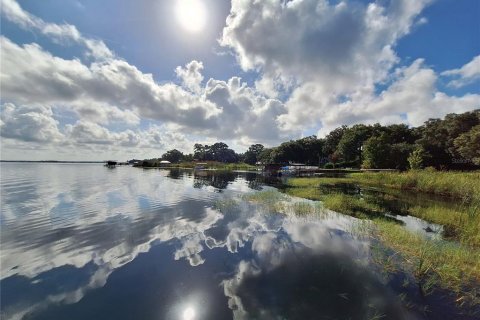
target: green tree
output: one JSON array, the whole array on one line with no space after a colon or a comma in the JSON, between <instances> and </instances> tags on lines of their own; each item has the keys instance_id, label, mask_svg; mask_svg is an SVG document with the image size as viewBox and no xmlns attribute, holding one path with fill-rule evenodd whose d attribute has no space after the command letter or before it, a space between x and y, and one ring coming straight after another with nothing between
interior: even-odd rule
<instances>
[{"instance_id":1,"label":"green tree","mask_svg":"<svg viewBox=\"0 0 480 320\"><path fill-rule=\"evenodd\" d=\"M480 125L477 125L469 131L458 136L454 141L454 145L457 151L465 160L470 161L476 165L480 165Z\"/></svg>"},{"instance_id":2,"label":"green tree","mask_svg":"<svg viewBox=\"0 0 480 320\"><path fill-rule=\"evenodd\" d=\"M264 146L261 144L252 144L246 152L245 151L244 158L244 162L253 165L259 160L260 155L264 149Z\"/></svg>"},{"instance_id":3,"label":"green tree","mask_svg":"<svg viewBox=\"0 0 480 320\"><path fill-rule=\"evenodd\" d=\"M323 146L322 147L323 154L327 157L328 157L334 153L337 149L337 147L344 134L348 127L344 125L335 129L332 131L325 137Z\"/></svg>"},{"instance_id":4,"label":"green tree","mask_svg":"<svg viewBox=\"0 0 480 320\"><path fill-rule=\"evenodd\" d=\"M386 134L382 134L379 136L373 136L368 139L363 145L362 152L363 160L362 167L372 169L383 168L388 168L390 164L390 155L391 151L390 142Z\"/></svg>"},{"instance_id":5,"label":"green tree","mask_svg":"<svg viewBox=\"0 0 480 320\"><path fill-rule=\"evenodd\" d=\"M360 158L361 154L361 147L365 141L373 135L374 129L379 129L374 127L368 126L362 124L358 124L351 127L346 130L338 144L337 149L338 153L342 156L343 160L347 162L357 161L359 163Z\"/></svg>"},{"instance_id":6,"label":"green tree","mask_svg":"<svg viewBox=\"0 0 480 320\"><path fill-rule=\"evenodd\" d=\"M418 146L415 150L414 149L408 158L408 161L409 165L412 170L417 170L423 168L424 164L425 154L425 152L422 147Z\"/></svg>"},{"instance_id":7,"label":"green tree","mask_svg":"<svg viewBox=\"0 0 480 320\"><path fill-rule=\"evenodd\" d=\"M182 152L181 152L176 149L172 149L163 154L161 158L164 160L165 160L169 161L173 163L176 163L182 160L184 156Z\"/></svg>"}]
</instances>

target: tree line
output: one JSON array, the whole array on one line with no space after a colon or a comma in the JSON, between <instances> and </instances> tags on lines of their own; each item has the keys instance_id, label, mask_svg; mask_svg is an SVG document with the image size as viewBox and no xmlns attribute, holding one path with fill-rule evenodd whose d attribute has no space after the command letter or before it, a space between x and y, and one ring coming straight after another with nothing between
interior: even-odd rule
<instances>
[{"instance_id":1,"label":"tree line","mask_svg":"<svg viewBox=\"0 0 480 320\"><path fill-rule=\"evenodd\" d=\"M341 126L333 130L323 138L319 138L314 135L281 143L278 147L267 148L260 144L252 144L246 152L238 154L221 141L210 145L195 144L193 154L185 154L175 149L168 151L160 158L174 163L184 161L215 161L227 163L245 162L253 165L259 163L300 163L328 168L359 167L375 169L389 168L402 170L429 167L434 167L438 169L477 169L480 165L480 109L460 114L447 114L444 119L430 119L421 126L411 128L404 124L396 124L385 126L378 124L369 125L359 124L348 126Z\"/></svg>"}]
</instances>

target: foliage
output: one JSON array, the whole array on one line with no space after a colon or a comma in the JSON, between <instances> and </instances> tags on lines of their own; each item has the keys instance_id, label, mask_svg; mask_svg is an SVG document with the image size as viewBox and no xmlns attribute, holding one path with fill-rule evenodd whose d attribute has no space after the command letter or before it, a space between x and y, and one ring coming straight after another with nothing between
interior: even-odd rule
<instances>
[{"instance_id":1,"label":"foliage","mask_svg":"<svg viewBox=\"0 0 480 320\"><path fill-rule=\"evenodd\" d=\"M458 136L454 141L455 150L465 159L474 163L480 166L480 125L474 127L469 131L464 133Z\"/></svg>"},{"instance_id":2,"label":"foliage","mask_svg":"<svg viewBox=\"0 0 480 320\"><path fill-rule=\"evenodd\" d=\"M422 126L415 128L410 128L404 124L396 124L385 126L378 124L370 125L358 124L351 126L342 126L333 130L323 138L319 138L314 135L295 140L286 141L275 147L267 148L260 144L252 144L244 154L238 154L223 142L218 142L211 145L195 144L193 154L182 155L179 150L171 150L161 157L172 162L185 161L215 161L225 163L233 163L244 162L254 166L257 162L268 163L289 163L294 162L328 168L337 168L350 167L357 168L361 165L366 168L385 168L405 170L409 167L415 169L432 166L438 169L454 169L471 170L480 167L480 109L460 114L449 114L443 119L430 119Z\"/></svg>"},{"instance_id":3,"label":"foliage","mask_svg":"<svg viewBox=\"0 0 480 320\"><path fill-rule=\"evenodd\" d=\"M480 124L480 110L476 110L471 112L467 112L462 114L448 114L444 120L436 119L430 119L419 129L421 133L421 138L416 142L426 151L425 166L433 166L437 168L465 168L473 165L468 160L462 157L457 151L462 145L463 142L468 143L469 139L466 140L460 139L456 146L454 142L460 135L469 131L474 127Z\"/></svg>"},{"instance_id":4,"label":"foliage","mask_svg":"<svg viewBox=\"0 0 480 320\"><path fill-rule=\"evenodd\" d=\"M239 157L233 149L229 149L228 145L222 142L218 142L210 146L211 145L194 144L194 158L201 161L215 161L229 163L239 162Z\"/></svg>"},{"instance_id":5,"label":"foliage","mask_svg":"<svg viewBox=\"0 0 480 320\"><path fill-rule=\"evenodd\" d=\"M391 150L388 137L384 133L379 136L373 136L368 139L363 146L363 161L362 166L365 168L388 168L390 164L389 162Z\"/></svg>"},{"instance_id":6,"label":"foliage","mask_svg":"<svg viewBox=\"0 0 480 320\"><path fill-rule=\"evenodd\" d=\"M416 149L412 151L408 158L409 167L414 170L422 169L425 156L425 153L422 147L417 147Z\"/></svg>"},{"instance_id":7,"label":"foliage","mask_svg":"<svg viewBox=\"0 0 480 320\"><path fill-rule=\"evenodd\" d=\"M162 159L165 160L169 161L172 163L176 163L182 160L183 160L184 156L182 152L181 152L176 149L173 149L168 151L162 155Z\"/></svg>"},{"instance_id":8,"label":"foliage","mask_svg":"<svg viewBox=\"0 0 480 320\"><path fill-rule=\"evenodd\" d=\"M244 157L244 162L249 164L254 165L260 160L260 156L263 150L264 150L264 146L261 144L254 144L249 147L249 149L245 152Z\"/></svg>"},{"instance_id":9,"label":"foliage","mask_svg":"<svg viewBox=\"0 0 480 320\"><path fill-rule=\"evenodd\" d=\"M343 135L339 142L337 147L337 151L342 157L344 161L352 161L354 160L359 161L361 156L361 148L363 144L368 138L372 136L375 127L359 124L351 127L346 130Z\"/></svg>"},{"instance_id":10,"label":"foliage","mask_svg":"<svg viewBox=\"0 0 480 320\"><path fill-rule=\"evenodd\" d=\"M348 127L344 125L331 131L325 138L324 140L324 144L322 148L323 154L327 156L328 157L332 154L337 150L337 147L344 134Z\"/></svg>"}]
</instances>

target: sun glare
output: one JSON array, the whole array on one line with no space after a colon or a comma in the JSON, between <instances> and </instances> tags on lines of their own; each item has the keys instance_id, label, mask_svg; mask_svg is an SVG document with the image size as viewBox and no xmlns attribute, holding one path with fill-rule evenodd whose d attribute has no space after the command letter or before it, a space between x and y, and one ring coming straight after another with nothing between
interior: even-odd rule
<instances>
[{"instance_id":1,"label":"sun glare","mask_svg":"<svg viewBox=\"0 0 480 320\"><path fill-rule=\"evenodd\" d=\"M176 3L175 12L177 19L180 24L186 31L194 33L201 31L205 27L206 21L206 9L204 3L200 0L177 0Z\"/></svg>"},{"instance_id":2,"label":"sun glare","mask_svg":"<svg viewBox=\"0 0 480 320\"><path fill-rule=\"evenodd\" d=\"M188 307L184 310L183 315L183 319L181 320L194 320L195 318L195 311L192 307Z\"/></svg>"}]
</instances>

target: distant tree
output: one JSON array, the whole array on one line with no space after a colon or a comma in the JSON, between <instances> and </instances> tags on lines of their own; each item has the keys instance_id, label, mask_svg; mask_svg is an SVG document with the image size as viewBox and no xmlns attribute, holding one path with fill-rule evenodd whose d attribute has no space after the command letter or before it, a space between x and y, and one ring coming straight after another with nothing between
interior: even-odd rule
<instances>
[{"instance_id":1,"label":"distant tree","mask_svg":"<svg viewBox=\"0 0 480 320\"><path fill-rule=\"evenodd\" d=\"M191 153L184 155L183 160L184 161L190 162L194 160L194 155Z\"/></svg>"},{"instance_id":2,"label":"distant tree","mask_svg":"<svg viewBox=\"0 0 480 320\"><path fill-rule=\"evenodd\" d=\"M382 134L379 136L373 136L366 140L366 141L363 145L362 155L363 159L362 166L365 168L373 169L374 168L388 168L390 164L390 157L391 149L389 140L387 134Z\"/></svg>"},{"instance_id":3,"label":"distant tree","mask_svg":"<svg viewBox=\"0 0 480 320\"><path fill-rule=\"evenodd\" d=\"M347 126L344 125L335 129L332 131L325 137L323 146L322 147L323 154L327 157L328 157L334 153L337 149L338 144L340 141L343 135L347 129Z\"/></svg>"},{"instance_id":4,"label":"distant tree","mask_svg":"<svg viewBox=\"0 0 480 320\"><path fill-rule=\"evenodd\" d=\"M238 162L239 157L238 156L233 149L229 149L228 145L222 142L217 142L208 148L207 153L209 160L212 160L222 162L231 163Z\"/></svg>"},{"instance_id":5,"label":"distant tree","mask_svg":"<svg viewBox=\"0 0 480 320\"><path fill-rule=\"evenodd\" d=\"M205 159L206 155L206 147L208 147L208 146L200 144L198 144L198 143L194 145L194 152L193 157L198 160L207 160Z\"/></svg>"},{"instance_id":6,"label":"distant tree","mask_svg":"<svg viewBox=\"0 0 480 320\"><path fill-rule=\"evenodd\" d=\"M361 147L365 141L373 135L374 127L368 126L362 124L358 124L351 127L347 129L344 133L337 146L337 152L340 154L344 161L349 161L347 162L355 161L359 162L361 154Z\"/></svg>"},{"instance_id":7,"label":"distant tree","mask_svg":"<svg viewBox=\"0 0 480 320\"><path fill-rule=\"evenodd\" d=\"M425 152L421 146L417 146L417 148L413 150L409 157L408 158L408 162L411 169L416 170L423 168L424 166Z\"/></svg>"},{"instance_id":8,"label":"distant tree","mask_svg":"<svg viewBox=\"0 0 480 320\"><path fill-rule=\"evenodd\" d=\"M426 154L424 166L433 166L437 168L447 167L456 167L452 159L462 159L462 155L458 153L458 149L454 144L455 139L475 126L480 124L480 110L476 110L460 114L448 114L444 120L438 119L430 119L422 126L418 130L421 134L421 138L417 140L417 144L421 145L425 151Z\"/></svg>"},{"instance_id":9,"label":"distant tree","mask_svg":"<svg viewBox=\"0 0 480 320\"><path fill-rule=\"evenodd\" d=\"M405 124L394 124L382 128L382 131L386 133L391 144L405 143L409 144L413 144L419 137L415 130L411 129Z\"/></svg>"},{"instance_id":10,"label":"distant tree","mask_svg":"<svg viewBox=\"0 0 480 320\"><path fill-rule=\"evenodd\" d=\"M401 170L405 170L409 168L408 158L413 151L415 147L415 145L404 142L402 143L397 143L390 146L390 151L388 164L388 168L392 168Z\"/></svg>"},{"instance_id":11,"label":"distant tree","mask_svg":"<svg viewBox=\"0 0 480 320\"><path fill-rule=\"evenodd\" d=\"M274 161L273 157L275 152L275 148L264 148L259 155L257 159L261 162L265 164L268 163L273 163Z\"/></svg>"},{"instance_id":12,"label":"distant tree","mask_svg":"<svg viewBox=\"0 0 480 320\"><path fill-rule=\"evenodd\" d=\"M164 160L165 160L169 161L173 163L176 163L182 160L184 156L182 152L181 152L176 149L172 149L163 154L161 158Z\"/></svg>"},{"instance_id":13,"label":"distant tree","mask_svg":"<svg viewBox=\"0 0 480 320\"><path fill-rule=\"evenodd\" d=\"M454 141L454 145L457 151L465 160L470 161L476 165L480 165L480 125L477 125L469 131L458 136Z\"/></svg>"},{"instance_id":14,"label":"distant tree","mask_svg":"<svg viewBox=\"0 0 480 320\"><path fill-rule=\"evenodd\" d=\"M252 144L246 152L245 152L243 161L246 163L253 165L259 160L260 155L264 149L264 146L261 144Z\"/></svg>"}]
</instances>

